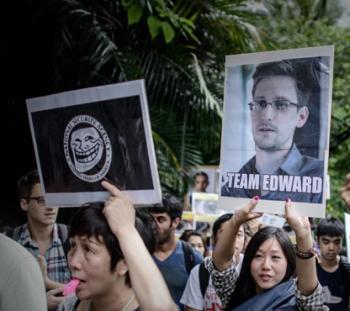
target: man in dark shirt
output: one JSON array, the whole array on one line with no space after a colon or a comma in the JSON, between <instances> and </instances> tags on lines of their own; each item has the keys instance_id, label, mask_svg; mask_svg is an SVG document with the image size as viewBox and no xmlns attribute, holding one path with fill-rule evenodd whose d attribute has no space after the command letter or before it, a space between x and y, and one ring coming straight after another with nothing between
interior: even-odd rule
<instances>
[{"instance_id":1,"label":"man in dark shirt","mask_svg":"<svg viewBox=\"0 0 350 311\"><path fill-rule=\"evenodd\" d=\"M348 310L350 294L350 265L345 257L339 255L342 248L342 242L344 235L344 225L338 220L332 217L330 218L322 219L318 226L316 231L317 239L320 249L320 255L317 264L317 272L319 281L323 288L325 302L332 311Z\"/></svg>"},{"instance_id":2,"label":"man in dark shirt","mask_svg":"<svg viewBox=\"0 0 350 311\"><path fill-rule=\"evenodd\" d=\"M252 132L255 144L256 155L243 166L238 173L227 173L228 180L222 188L221 195L236 197L252 197L258 194L262 199L275 200L284 200L288 197L295 202L303 202L318 203L322 202L323 161L301 154L294 142L294 134L297 128L302 128L308 120L309 114L308 102L310 95L310 90L305 89L311 84L299 82L301 68L308 68L300 65L302 61L290 60L259 64L253 76L252 102L248 103L251 113ZM311 60L309 66L316 66Z\"/></svg>"}]
</instances>

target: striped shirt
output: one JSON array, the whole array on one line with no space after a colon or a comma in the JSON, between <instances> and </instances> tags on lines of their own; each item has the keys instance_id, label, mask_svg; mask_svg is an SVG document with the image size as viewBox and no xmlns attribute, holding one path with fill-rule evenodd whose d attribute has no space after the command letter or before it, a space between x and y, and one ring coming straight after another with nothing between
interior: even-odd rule
<instances>
[{"instance_id":1,"label":"striped shirt","mask_svg":"<svg viewBox=\"0 0 350 311\"><path fill-rule=\"evenodd\" d=\"M45 253L45 258L47 266L47 274L49 279L61 283L67 283L71 278L71 276L66 257L64 252L63 243L58 235L58 227L55 222L53 232L53 239ZM28 224L23 224L25 225L20 226L19 237L17 242L23 246L36 258L39 254L39 248L35 241L32 240L28 228Z\"/></svg>"}]
</instances>

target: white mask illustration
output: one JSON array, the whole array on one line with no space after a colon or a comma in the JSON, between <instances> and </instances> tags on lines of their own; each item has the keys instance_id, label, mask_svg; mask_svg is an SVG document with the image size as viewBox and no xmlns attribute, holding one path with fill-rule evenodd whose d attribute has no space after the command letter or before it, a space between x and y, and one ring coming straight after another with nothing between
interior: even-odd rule
<instances>
[{"instance_id":1,"label":"white mask illustration","mask_svg":"<svg viewBox=\"0 0 350 311\"><path fill-rule=\"evenodd\" d=\"M101 123L93 117L89 115L77 115L67 123L63 136L63 145L65 157L70 170L80 179L91 183L99 181L108 173L112 162L112 152L111 143L108 134Z\"/></svg>"},{"instance_id":2,"label":"white mask illustration","mask_svg":"<svg viewBox=\"0 0 350 311\"><path fill-rule=\"evenodd\" d=\"M78 172L82 173L88 171L94 167L101 159L103 154L104 146L103 142L97 130L93 127L87 127L76 130L72 133L71 138L70 145L73 156L74 164Z\"/></svg>"}]
</instances>

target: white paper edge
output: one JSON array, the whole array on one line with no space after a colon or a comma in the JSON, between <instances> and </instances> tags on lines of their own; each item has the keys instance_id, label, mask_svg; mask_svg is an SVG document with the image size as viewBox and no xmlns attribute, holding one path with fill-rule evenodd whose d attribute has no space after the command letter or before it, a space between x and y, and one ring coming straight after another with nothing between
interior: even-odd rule
<instances>
[{"instance_id":1,"label":"white paper edge","mask_svg":"<svg viewBox=\"0 0 350 311\"><path fill-rule=\"evenodd\" d=\"M329 70L331 73L329 83L330 89L328 101L329 102L328 109L328 134L327 143L325 151L324 164L323 189L323 195L322 200L323 204L319 204L299 202L294 202L293 206L298 214L304 216L323 218L325 217L326 201L326 195L325 182L327 177L328 167L328 157L330 129L333 83L334 51L334 45L330 45L328 46L324 46L292 49L264 52L230 55L226 55L225 70L225 78L224 85L227 86L227 68L234 65L257 64L265 62L277 61L285 59L291 59L321 56L328 56L330 59ZM274 214L284 214L284 208L283 201L261 200L255 210L260 212L264 212ZM247 198L223 197L220 190L219 207L221 207L232 211L244 206L251 199ZM221 137L221 156L223 153L223 132ZM224 114L226 105L224 100ZM232 207L237 204L240 206L238 207ZM220 163L222 163L222 159L220 155ZM220 189L222 186L220 181ZM222 131L225 129L222 126Z\"/></svg>"},{"instance_id":2,"label":"white paper edge","mask_svg":"<svg viewBox=\"0 0 350 311\"><path fill-rule=\"evenodd\" d=\"M349 261L350 259L350 214L348 213L344 213L345 230L346 238L345 236L346 240L347 252L347 257Z\"/></svg>"},{"instance_id":3,"label":"white paper edge","mask_svg":"<svg viewBox=\"0 0 350 311\"><path fill-rule=\"evenodd\" d=\"M40 180L44 194L45 200L47 206L72 207L76 207L88 202L105 200L108 196L108 192L103 191L99 192L78 192L70 193L62 192L53 194L51 193L46 193L45 185L43 179L40 160L38 152L33 123L31 114L34 112L83 104L138 95L140 97L140 101L150 165L152 179L154 190L142 190L124 191L129 197L133 204L140 206L152 204L157 204L162 202L161 190L153 141L148 111L144 80L135 80L126 82L63 92L51 95L28 99L26 100L27 106L28 118L34 146L34 151ZM78 92L80 95L78 102L75 97ZM48 99L53 104L48 107L47 102Z\"/></svg>"}]
</instances>

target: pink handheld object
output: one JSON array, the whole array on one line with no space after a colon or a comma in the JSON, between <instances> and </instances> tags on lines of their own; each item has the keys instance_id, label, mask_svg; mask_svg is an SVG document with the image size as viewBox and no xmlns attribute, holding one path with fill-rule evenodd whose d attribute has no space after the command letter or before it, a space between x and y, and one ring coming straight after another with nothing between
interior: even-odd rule
<instances>
[{"instance_id":1,"label":"pink handheld object","mask_svg":"<svg viewBox=\"0 0 350 311\"><path fill-rule=\"evenodd\" d=\"M70 282L64 285L63 294L63 296L66 296L70 294L74 294L80 282L78 279L72 279Z\"/></svg>"}]
</instances>

